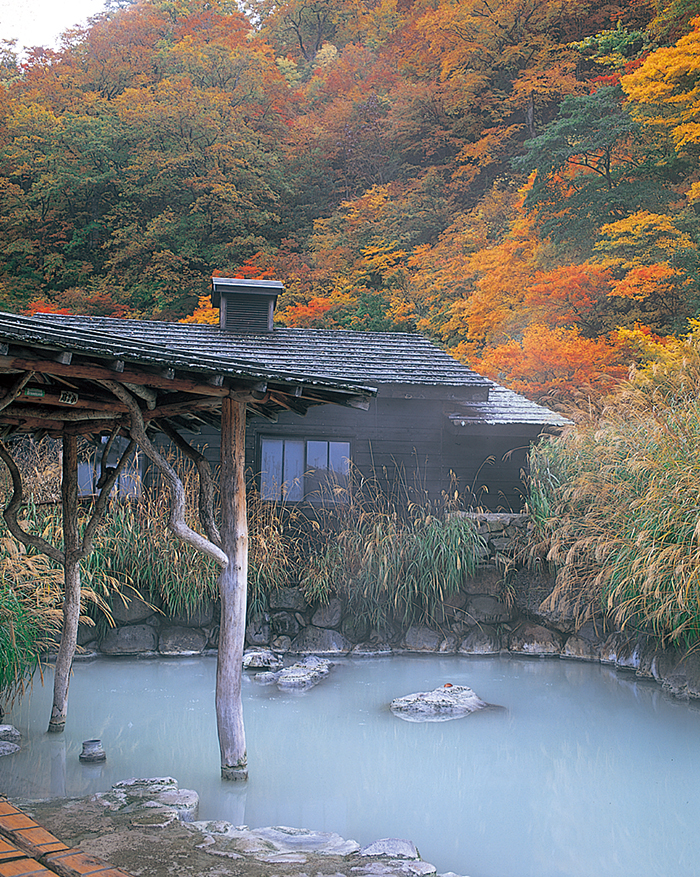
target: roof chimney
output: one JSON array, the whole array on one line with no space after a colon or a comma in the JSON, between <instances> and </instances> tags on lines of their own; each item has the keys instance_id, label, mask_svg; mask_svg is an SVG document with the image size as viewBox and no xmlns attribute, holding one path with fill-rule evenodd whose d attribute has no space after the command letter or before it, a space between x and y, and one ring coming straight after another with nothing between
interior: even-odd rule
<instances>
[{"instance_id":1,"label":"roof chimney","mask_svg":"<svg viewBox=\"0 0 700 877\"><path fill-rule=\"evenodd\" d=\"M212 277L212 306L220 308L220 328L225 331L243 333L256 333L273 331L273 314L277 298L284 289L282 282L267 280L251 280L240 278L232 278Z\"/></svg>"}]
</instances>

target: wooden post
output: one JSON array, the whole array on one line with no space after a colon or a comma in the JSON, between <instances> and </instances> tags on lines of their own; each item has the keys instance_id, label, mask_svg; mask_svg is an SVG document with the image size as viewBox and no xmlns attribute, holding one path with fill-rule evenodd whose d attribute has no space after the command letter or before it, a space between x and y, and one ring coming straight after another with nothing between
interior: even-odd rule
<instances>
[{"instance_id":1,"label":"wooden post","mask_svg":"<svg viewBox=\"0 0 700 877\"><path fill-rule=\"evenodd\" d=\"M221 775L224 780L247 780L248 774L241 691L242 679L242 662L245 634L247 589L248 543L245 472L245 429L246 405L225 397L222 406L221 429L221 538L223 550L229 561L220 576L221 618L219 640L216 686L216 713L221 756Z\"/></svg>"},{"instance_id":2,"label":"wooden post","mask_svg":"<svg viewBox=\"0 0 700 877\"><path fill-rule=\"evenodd\" d=\"M81 597L80 559L82 555L78 521L78 469L77 436L64 433L63 440L62 492L62 510L64 545L63 555L64 577L63 619L62 634L56 661L54 680L54 692L51 716L48 728L48 732L63 732L66 723L68 690L72 663L76 649Z\"/></svg>"}]
</instances>

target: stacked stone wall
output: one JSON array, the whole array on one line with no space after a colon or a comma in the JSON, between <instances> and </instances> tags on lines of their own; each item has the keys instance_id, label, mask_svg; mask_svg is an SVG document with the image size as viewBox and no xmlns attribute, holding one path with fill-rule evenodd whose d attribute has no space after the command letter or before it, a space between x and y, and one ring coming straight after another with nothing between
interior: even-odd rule
<instances>
[{"instance_id":1,"label":"stacked stone wall","mask_svg":"<svg viewBox=\"0 0 700 877\"><path fill-rule=\"evenodd\" d=\"M405 652L472 655L481 656L507 654L530 657L553 657L601 662L658 682L669 692L679 697L700 698L700 655L662 648L650 636L607 629L602 618L577 628L573 614L566 605L543 606L555 583L548 571L535 571L516 565L517 550L526 542L529 523L527 515L487 513L472 516L485 542L478 571L472 576L465 576L460 592L446 596L434 625L415 624L407 628L398 624L376 631L352 615L342 598L332 597L325 603L309 604L299 588L281 588L270 595L268 611L250 621L246 633L247 647L268 647L281 654L349 655L359 657ZM218 641L218 605L209 602L190 615L165 616L136 593L127 601L117 600L113 609L116 626L100 634L96 628L81 625L80 640L85 656L189 656L215 653Z\"/></svg>"}]
</instances>

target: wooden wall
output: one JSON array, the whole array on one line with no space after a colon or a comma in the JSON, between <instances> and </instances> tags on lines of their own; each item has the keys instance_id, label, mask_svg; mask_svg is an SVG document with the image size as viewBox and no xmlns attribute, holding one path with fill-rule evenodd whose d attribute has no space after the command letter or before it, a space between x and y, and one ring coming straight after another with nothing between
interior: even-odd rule
<instances>
[{"instance_id":1,"label":"wooden wall","mask_svg":"<svg viewBox=\"0 0 700 877\"><path fill-rule=\"evenodd\" d=\"M287 411L280 415L277 424L258 417L248 420L246 453L250 470L257 478L260 465L260 444L262 437L333 440L350 442L352 462L364 475L394 480L399 472L409 487L424 487L432 500L439 500L456 485L461 494L470 493L472 505L491 510L519 511L522 507L524 487L521 478L526 465L529 446L539 433L539 427L483 425L458 429L446 418L446 412L454 409L454 403L444 399L445 391L415 395L415 387L409 399L403 388L383 385L377 398L371 401L368 412L327 404L310 409L304 418ZM212 427L193 439L213 463L219 463L220 434Z\"/></svg>"}]
</instances>

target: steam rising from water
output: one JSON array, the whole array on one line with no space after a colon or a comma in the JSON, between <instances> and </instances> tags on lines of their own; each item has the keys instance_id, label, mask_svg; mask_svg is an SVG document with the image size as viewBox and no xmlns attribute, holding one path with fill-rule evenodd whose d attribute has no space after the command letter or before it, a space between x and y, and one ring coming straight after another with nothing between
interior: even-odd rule
<instances>
[{"instance_id":1,"label":"steam rising from water","mask_svg":"<svg viewBox=\"0 0 700 877\"><path fill-rule=\"evenodd\" d=\"M700 712L665 697L658 688L600 666L555 660L412 656L364 661L343 660L319 686L299 696L248 681L244 693L250 779L244 786L220 781L214 711L215 659L143 660L112 659L76 665L71 687L67 731L61 736L46 734L52 680L50 673L7 718L22 731L26 746L21 753L0 759L0 789L14 797L80 796L129 777L169 775L201 795L200 818L219 818L253 827L277 824L332 831L365 844L387 835L412 839L427 862L472 877L695 877L700 856ZM506 706L505 710L480 712L448 723L409 724L394 717L387 706L393 698L445 684L468 685L484 700ZM84 739L100 738L108 756L104 765L82 765L78 759Z\"/></svg>"}]
</instances>

